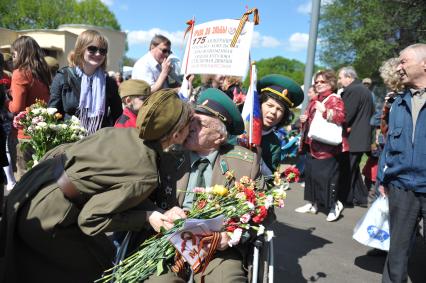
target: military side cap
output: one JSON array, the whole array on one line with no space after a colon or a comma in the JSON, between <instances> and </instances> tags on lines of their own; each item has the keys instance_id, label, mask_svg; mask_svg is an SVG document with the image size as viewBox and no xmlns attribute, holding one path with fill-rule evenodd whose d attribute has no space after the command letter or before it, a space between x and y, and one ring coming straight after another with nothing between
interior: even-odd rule
<instances>
[{"instance_id":1,"label":"military side cap","mask_svg":"<svg viewBox=\"0 0 426 283\"><path fill-rule=\"evenodd\" d=\"M237 107L233 101L223 92L218 89L214 88L209 88L200 93L195 111L201 113L219 118L225 125L229 134L236 135L242 134L244 130L244 123L242 119L241 115Z\"/></svg>"},{"instance_id":2,"label":"military side cap","mask_svg":"<svg viewBox=\"0 0 426 283\"><path fill-rule=\"evenodd\" d=\"M292 108L296 107L302 103L304 98L304 93L300 86L290 78L280 75L276 74L272 74L264 77L257 82L257 89L259 93L268 95L284 103L289 107Z\"/></svg>"},{"instance_id":3,"label":"military side cap","mask_svg":"<svg viewBox=\"0 0 426 283\"><path fill-rule=\"evenodd\" d=\"M183 110L183 106L184 102L178 97L176 91L172 89L162 89L150 95L144 102L138 113L136 124L140 131L139 138L146 140L159 140L168 134L173 128L179 120Z\"/></svg>"},{"instance_id":4,"label":"military side cap","mask_svg":"<svg viewBox=\"0 0 426 283\"><path fill-rule=\"evenodd\" d=\"M49 56L45 56L44 58L46 62L50 69L51 68L57 68L57 69L59 68L59 64L56 58Z\"/></svg>"},{"instance_id":5,"label":"military side cap","mask_svg":"<svg viewBox=\"0 0 426 283\"><path fill-rule=\"evenodd\" d=\"M149 84L142 80L133 79L129 79L121 83L119 87L119 94L121 98L123 98L129 96L141 96L148 97L151 93L151 88Z\"/></svg>"}]
</instances>

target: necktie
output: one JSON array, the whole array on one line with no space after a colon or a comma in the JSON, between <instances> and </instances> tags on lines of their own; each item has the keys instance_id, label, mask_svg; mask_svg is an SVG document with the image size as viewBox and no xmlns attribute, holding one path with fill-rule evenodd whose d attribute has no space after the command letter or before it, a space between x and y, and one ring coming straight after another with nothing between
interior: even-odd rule
<instances>
[{"instance_id":1,"label":"necktie","mask_svg":"<svg viewBox=\"0 0 426 283\"><path fill-rule=\"evenodd\" d=\"M197 167L198 169L198 173L196 181L196 187L204 187L206 186L205 182L204 173L209 163L208 159L202 158L203 159L199 159Z\"/></svg>"}]
</instances>

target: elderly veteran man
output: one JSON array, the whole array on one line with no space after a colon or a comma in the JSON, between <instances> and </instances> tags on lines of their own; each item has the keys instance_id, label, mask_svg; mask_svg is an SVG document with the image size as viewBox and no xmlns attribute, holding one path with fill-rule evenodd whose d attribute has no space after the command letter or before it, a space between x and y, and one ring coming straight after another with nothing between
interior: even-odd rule
<instances>
[{"instance_id":1,"label":"elderly veteran man","mask_svg":"<svg viewBox=\"0 0 426 283\"><path fill-rule=\"evenodd\" d=\"M113 127L120 128L136 127L136 121L138 113L144 101L148 98L151 93L151 88L145 81L141 80L134 79L130 79L121 83L119 87L119 94L122 100L124 106L122 115L118 119Z\"/></svg>"},{"instance_id":2,"label":"elderly veteran man","mask_svg":"<svg viewBox=\"0 0 426 283\"><path fill-rule=\"evenodd\" d=\"M258 181L258 187L263 188L264 184L260 171L259 157L254 153L242 147L227 144L227 134L237 135L243 133L243 122L240 114L236 106L226 94L217 89L210 88L200 94L190 128L190 133L183 147L191 151L186 153L176 160L178 165L171 160L170 164L170 174L178 183L163 183L162 190L155 191L158 205L164 209L170 209L164 213L172 219L185 218L184 208L190 208L194 200L194 195L192 191L194 187L208 187L218 184L225 184L225 173L229 170L233 170L237 179L247 176ZM240 282L247 282L247 278L243 263L247 250L243 247L228 247L228 237L226 233L221 233L221 241L215 254L203 274L199 273L194 276L195 282ZM185 279L170 271L160 276L153 275L146 282L186 282Z\"/></svg>"},{"instance_id":3,"label":"elderly veteran man","mask_svg":"<svg viewBox=\"0 0 426 283\"><path fill-rule=\"evenodd\" d=\"M100 277L105 269L111 266L114 254L112 242L106 238L105 232L141 229L148 222L153 226L157 226L165 220L170 220L166 216L141 204L158 187L159 175L164 165L162 158L164 151L174 144L182 144L189 132L189 123L193 112L189 105L182 102L174 91L162 90L150 96L141 109L137 124L140 129L130 128L122 129L110 128L104 129L78 142L62 147L64 153L44 161L25 174L8 198L2 224L0 253L4 256L1 282L91 282Z\"/></svg>"}]
</instances>

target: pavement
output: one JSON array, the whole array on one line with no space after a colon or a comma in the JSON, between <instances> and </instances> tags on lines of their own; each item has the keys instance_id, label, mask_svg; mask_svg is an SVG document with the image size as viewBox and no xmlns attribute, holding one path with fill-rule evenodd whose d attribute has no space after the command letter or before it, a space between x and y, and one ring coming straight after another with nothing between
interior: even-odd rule
<instances>
[{"instance_id":1,"label":"pavement","mask_svg":"<svg viewBox=\"0 0 426 283\"><path fill-rule=\"evenodd\" d=\"M366 253L370 248L363 245L352 239L353 229L359 219L366 213L367 209L361 207L345 208L337 222L326 222L328 211L320 210L317 215L296 213L294 209L304 204L303 196L304 188L298 183L292 183L287 193L287 197L284 208L276 209L277 221L273 228L276 236L274 240L275 254L275 283L323 282L332 283L336 282L359 283L364 282L368 283L381 282L381 275L386 257L375 257L367 256ZM416 241L414 250L409 262L409 282L418 283L426 282L425 262L426 258L426 244L420 236Z\"/></svg>"}]
</instances>

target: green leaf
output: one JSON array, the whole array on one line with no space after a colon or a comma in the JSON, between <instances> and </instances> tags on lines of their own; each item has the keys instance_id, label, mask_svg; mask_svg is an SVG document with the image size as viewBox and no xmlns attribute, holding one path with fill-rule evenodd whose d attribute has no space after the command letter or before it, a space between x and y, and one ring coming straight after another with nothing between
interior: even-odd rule
<instances>
[{"instance_id":1,"label":"green leaf","mask_svg":"<svg viewBox=\"0 0 426 283\"><path fill-rule=\"evenodd\" d=\"M160 259L157 264L157 276L161 275L164 271L163 262L164 264L164 259Z\"/></svg>"}]
</instances>

